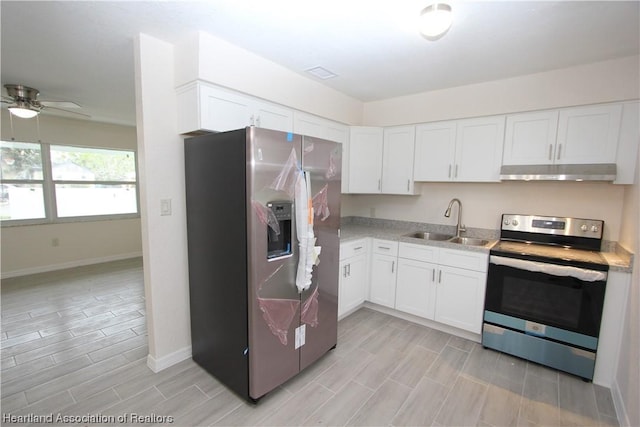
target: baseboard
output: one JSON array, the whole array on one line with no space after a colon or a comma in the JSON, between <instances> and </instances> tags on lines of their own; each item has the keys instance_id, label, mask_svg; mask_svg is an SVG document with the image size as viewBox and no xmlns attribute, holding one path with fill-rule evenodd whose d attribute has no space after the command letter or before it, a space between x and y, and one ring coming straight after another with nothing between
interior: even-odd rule
<instances>
[{"instance_id":1,"label":"baseboard","mask_svg":"<svg viewBox=\"0 0 640 427\"><path fill-rule=\"evenodd\" d=\"M437 322L393 309L366 301L363 306L380 312L434 329L472 341L479 343L481 343L481 335Z\"/></svg>"},{"instance_id":2,"label":"baseboard","mask_svg":"<svg viewBox=\"0 0 640 427\"><path fill-rule=\"evenodd\" d=\"M611 390L612 398L618 421L620 426L631 426L630 419L629 421L628 415L620 389L616 380L614 379L613 383L610 389Z\"/></svg>"},{"instance_id":3,"label":"baseboard","mask_svg":"<svg viewBox=\"0 0 640 427\"><path fill-rule=\"evenodd\" d=\"M177 350L167 355L157 358L153 357L150 353L147 357L147 366L154 372L159 372L182 361L186 360L192 357L192 350L191 346L187 346L187 347Z\"/></svg>"},{"instance_id":4,"label":"baseboard","mask_svg":"<svg viewBox=\"0 0 640 427\"><path fill-rule=\"evenodd\" d=\"M33 267L17 270L7 272L3 271L0 274L0 278L4 279L54 271L90 265L141 257L143 252L134 252L103 257L83 259L81 260L76 260L64 263L43 266Z\"/></svg>"}]
</instances>

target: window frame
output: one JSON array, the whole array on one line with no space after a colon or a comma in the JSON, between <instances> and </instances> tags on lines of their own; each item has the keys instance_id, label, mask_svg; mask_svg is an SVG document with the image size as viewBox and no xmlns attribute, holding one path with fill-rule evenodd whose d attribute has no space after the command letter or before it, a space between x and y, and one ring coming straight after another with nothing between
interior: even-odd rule
<instances>
[{"instance_id":1,"label":"window frame","mask_svg":"<svg viewBox=\"0 0 640 427\"><path fill-rule=\"evenodd\" d=\"M42 170L43 176L42 180L14 179L0 179L0 185L13 184L42 184L45 218L13 219L0 220L1 228L10 227L32 225L61 224L67 223L130 219L140 218L140 193L137 149L133 149L109 147L87 146L68 144L20 141L12 139L5 142L26 142L39 145L41 150ZM54 180L51 161L51 145L67 147L131 152L134 157L134 164L136 177L136 181L102 181ZM56 184L108 185L133 185L136 192L136 213L131 213L94 215L69 216L61 217L57 216L57 204L55 188Z\"/></svg>"}]
</instances>

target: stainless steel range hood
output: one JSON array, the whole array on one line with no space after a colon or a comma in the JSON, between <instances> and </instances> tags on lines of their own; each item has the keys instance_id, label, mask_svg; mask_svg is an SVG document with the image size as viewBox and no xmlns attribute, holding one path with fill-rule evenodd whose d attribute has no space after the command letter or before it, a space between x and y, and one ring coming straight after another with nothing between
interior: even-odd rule
<instances>
[{"instance_id":1,"label":"stainless steel range hood","mask_svg":"<svg viewBox=\"0 0 640 427\"><path fill-rule=\"evenodd\" d=\"M501 167L500 176L500 180L551 181L614 181L616 178L616 164L561 164L559 165L505 165Z\"/></svg>"}]
</instances>

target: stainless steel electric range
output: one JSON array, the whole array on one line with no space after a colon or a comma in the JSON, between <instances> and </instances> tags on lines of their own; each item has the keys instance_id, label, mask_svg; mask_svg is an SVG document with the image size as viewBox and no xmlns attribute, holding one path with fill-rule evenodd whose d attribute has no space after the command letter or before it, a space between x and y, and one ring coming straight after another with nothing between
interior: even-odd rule
<instances>
[{"instance_id":1,"label":"stainless steel electric range","mask_svg":"<svg viewBox=\"0 0 640 427\"><path fill-rule=\"evenodd\" d=\"M482 342L484 347L491 348L576 375L586 380L592 380L593 376L609 266L600 252L602 241L604 222L600 220L524 215L503 214L500 240L491 250L487 281Z\"/></svg>"}]
</instances>

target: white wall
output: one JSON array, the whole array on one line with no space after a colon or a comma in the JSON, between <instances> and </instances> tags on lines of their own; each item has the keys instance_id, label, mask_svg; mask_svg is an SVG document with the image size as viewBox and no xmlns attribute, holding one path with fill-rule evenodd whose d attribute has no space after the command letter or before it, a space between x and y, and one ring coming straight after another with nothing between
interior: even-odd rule
<instances>
[{"instance_id":1,"label":"white wall","mask_svg":"<svg viewBox=\"0 0 640 427\"><path fill-rule=\"evenodd\" d=\"M200 79L290 107L348 124L359 124L362 120L362 102L343 94L302 75L223 40L202 32L190 34L176 46L176 86Z\"/></svg>"},{"instance_id":2,"label":"white wall","mask_svg":"<svg viewBox=\"0 0 640 427\"><path fill-rule=\"evenodd\" d=\"M191 356L186 231L186 219L184 177L184 155L183 140L178 136L174 71L174 50L172 45L141 33L135 43L136 79L136 105L139 164L141 178L142 232L145 289L149 343L148 366L156 372ZM160 199L171 199L172 215L160 216Z\"/></svg>"},{"instance_id":3,"label":"white wall","mask_svg":"<svg viewBox=\"0 0 640 427\"><path fill-rule=\"evenodd\" d=\"M498 114L514 112L634 99L640 98L640 56L634 56L625 58L547 72L417 94L364 104L363 121L365 125L386 126Z\"/></svg>"},{"instance_id":4,"label":"white wall","mask_svg":"<svg viewBox=\"0 0 640 427\"><path fill-rule=\"evenodd\" d=\"M502 183L417 183L416 188L421 195L412 196L343 195L343 204L340 211L343 216L360 216L451 225L455 225L456 221L455 214L448 218L443 217L450 200L456 196L463 202L463 223L468 227L499 229L500 214L506 213L550 215L596 218L605 220L605 240L618 240L623 202L624 187L605 183L571 182L504 182Z\"/></svg>"},{"instance_id":5,"label":"white wall","mask_svg":"<svg viewBox=\"0 0 640 427\"><path fill-rule=\"evenodd\" d=\"M47 271L137 256L141 255L140 219L130 219L22 226L2 227L1 254L2 278ZM47 143L113 148L136 149L136 132L134 127L117 125L51 116L43 113L39 118L40 126L39 137L36 119L13 119L13 131L9 118L9 112L4 108L1 112L2 122L2 139L29 142L41 141ZM55 238L59 240L59 246L53 246L51 241Z\"/></svg>"}]
</instances>

